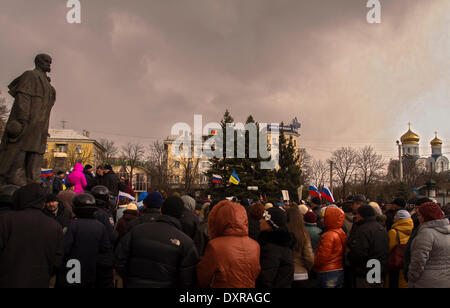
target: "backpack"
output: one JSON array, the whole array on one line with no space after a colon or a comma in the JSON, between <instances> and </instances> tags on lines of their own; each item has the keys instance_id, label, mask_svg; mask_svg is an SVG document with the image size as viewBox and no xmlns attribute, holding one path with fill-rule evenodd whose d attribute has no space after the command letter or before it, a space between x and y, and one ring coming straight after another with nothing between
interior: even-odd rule
<instances>
[{"instance_id":1,"label":"backpack","mask_svg":"<svg viewBox=\"0 0 450 308\"><path fill-rule=\"evenodd\" d=\"M399 233L397 229L394 229L396 232L398 244L392 249L389 255L389 265L388 267L389 271L398 271L402 269L403 269L404 264L405 260L404 252L405 254L405 244L401 244L400 242Z\"/></svg>"}]
</instances>

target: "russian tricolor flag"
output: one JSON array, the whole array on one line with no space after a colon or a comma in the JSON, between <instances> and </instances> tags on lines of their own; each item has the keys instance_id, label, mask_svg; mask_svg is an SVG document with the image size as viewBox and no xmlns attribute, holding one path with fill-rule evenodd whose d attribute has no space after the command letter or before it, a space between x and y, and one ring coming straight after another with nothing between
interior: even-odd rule
<instances>
[{"instance_id":1,"label":"russian tricolor flag","mask_svg":"<svg viewBox=\"0 0 450 308\"><path fill-rule=\"evenodd\" d=\"M331 203L334 203L335 201L335 200L331 192L327 187L323 187L322 192L321 194L324 199Z\"/></svg>"},{"instance_id":2,"label":"russian tricolor flag","mask_svg":"<svg viewBox=\"0 0 450 308\"><path fill-rule=\"evenodd\" d=\"M318 197L321 198L321 194L318 188L314 185L310 185L309 188L309 195L314 197Z\"/></svg>"},{"instance_id":3,"label":"russian tricolor flag","mask_svg":"<svg viewBox=\"0 0 450 308\"><path fill-rule=\"evenodd\" d=\"M45 178L50 177L54 175L54 171L51 169L41 169L41 178Z\"/></svg>"},{"instance_id":4,"label":"russian tricolor flag","mask_svg":"<svg viewBox=\"0 0 450 308\"><path fill-rule=\"evenodd\" d=\"M212 180L212 184L213 183L219 184L222 183L222 177L219 175L213 174Z\"/></svg>"}]
</instances>

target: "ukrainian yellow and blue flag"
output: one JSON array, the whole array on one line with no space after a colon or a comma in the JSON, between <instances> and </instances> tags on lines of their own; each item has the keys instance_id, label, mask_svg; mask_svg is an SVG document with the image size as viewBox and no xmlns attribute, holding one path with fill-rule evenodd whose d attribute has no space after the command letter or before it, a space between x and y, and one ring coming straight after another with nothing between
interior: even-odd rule
<instances>
[{"instance_id":1,"label":"ukrainian yellow and blue flag","mask_svg":"<svg viewBox=\"0 0 450 308\"><path fill-rule=\"evenodd\" d=\"M230 182L235 185L239 185L240 181L240 180L235 170L233 170L232 175L230 177L229 182Z\"/></svg>"}]
</instances>

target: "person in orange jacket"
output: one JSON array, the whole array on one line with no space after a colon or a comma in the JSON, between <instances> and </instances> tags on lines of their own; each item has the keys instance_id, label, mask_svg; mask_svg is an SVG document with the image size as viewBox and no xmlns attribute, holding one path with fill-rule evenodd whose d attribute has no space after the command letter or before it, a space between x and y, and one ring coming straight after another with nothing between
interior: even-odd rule
<instances>
[{"instance_id":1,"label":"person in orange jacket","mask_svg":"<svg viewBox=\"0 0 450 308\"><path fill-rule=\"evenodd\" d=\"M318 287L323 288L342 288L344 273L343 268L343 257L346 244L346 236L342 228L344 224L345 216L344 212L340 209L336 207L328 207L323 211L325 233L322 235L316 250L313 269L317 274Z\"/></svg>"},{"instance_id":2,"label":"person in orange jacket","mask_svg":"<svg viewBox=\"0 0 450 308\"><path fill-rule=\"evenodd\" d=\"M198 285L202 288L254 288L261 269L260 264L260 248L259 244L248 236L248 221L245 208L239 204L224 200L215 205L208 217L208 229L210 240L208 243L204 254L197 266Z\"/></svg>"}]
</instances>

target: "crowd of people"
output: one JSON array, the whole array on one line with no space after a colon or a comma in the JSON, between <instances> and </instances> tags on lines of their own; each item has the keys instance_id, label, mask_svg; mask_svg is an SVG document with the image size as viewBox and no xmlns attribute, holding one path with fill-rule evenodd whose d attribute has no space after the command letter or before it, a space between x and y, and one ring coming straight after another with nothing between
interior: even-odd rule
<instances>
[{"instance_id":1,"label":"crowd of people","mask_svg":"<svg viewBox=\"0 0 450 308\"><path fill-rule=\"evenodd\" d=\"M360 195L352 196L341 204L326 204L317 196L305 202L281 202L267 203L233 199L197 200L192 196L153 191L142 193L136 203L127 198L116 199L119 192L126 189L134 194L130 185L123 185L110 166L98 167L94 173L92 167L77 164L65 181L65 173L57 174L50 190L41 184L29 184L21 188L9 185L0 188L0 287L111 288L117 287L132 288L416 288L450 287L450 239L449 206L441 206L427 197L407 201L398 198L387 204L380 205ZM74 260L80 265L79 280L73 272ZM378 272L373 276L372 260L379 264Z\"/></svg>"}]
</instances>

